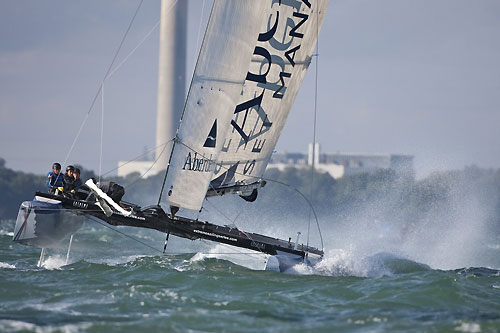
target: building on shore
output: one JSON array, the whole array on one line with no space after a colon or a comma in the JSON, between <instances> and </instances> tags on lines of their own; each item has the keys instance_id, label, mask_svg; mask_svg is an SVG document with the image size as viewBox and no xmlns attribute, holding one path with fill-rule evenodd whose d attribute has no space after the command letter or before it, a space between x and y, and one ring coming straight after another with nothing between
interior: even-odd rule
<instances>
[{"instance_id":1,"label":"building on shore","mask_svg":"<svg viewBox=\"0 0 500 333\"><path fill-rule=\"evenodd\" d=\"M314 168L320 172L326 172L336 179L340 178L346 175L350 175L358 173L373 173L381 169L393 169L397 174L406 175L412 175L414 171L412 155L389 154L379 153L320 153L319 144L316 142L314 152L310 143L308 153L290 153L286 152L273 154L269 163L268 168L275 168L282 170L289 167L298 168L310 168L314 164Z\"/></svg>"}]
</instances>

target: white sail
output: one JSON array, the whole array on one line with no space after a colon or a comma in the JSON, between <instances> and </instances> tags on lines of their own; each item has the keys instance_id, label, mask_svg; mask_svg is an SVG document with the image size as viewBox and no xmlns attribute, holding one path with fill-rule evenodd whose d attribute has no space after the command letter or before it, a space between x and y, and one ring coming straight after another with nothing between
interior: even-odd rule
<instances>
[{"instance_id":1,"label":"white sail","mask_svg":"<svg viewBox=\"0 0 500 333\"><path fill-rule=\"evenodd\" d=\"M318 0L284 1L268 1L268 16L262 28L245 82L243 93L233 108L233 116L228 134L225 138L211 186L212 189L238 184L248 184L256 182L263 174L268 163L312 58L317 41L320 27L328 5L329 0Z\"/></svg>"},{"instance_id":2,"label":"white sail","mask_svg":"<svg viewBox=\"0 0 500 333\"><path fill-rule=\"evenodd\" d=\"M167 202L171 205L196 210L200 209L215 168L215 163L232 119L234 108L239 99L261 26L266 18L271 0L215 0L198 60L172 153L167 177L165 185Z\"/></svg>"}]
</instances>

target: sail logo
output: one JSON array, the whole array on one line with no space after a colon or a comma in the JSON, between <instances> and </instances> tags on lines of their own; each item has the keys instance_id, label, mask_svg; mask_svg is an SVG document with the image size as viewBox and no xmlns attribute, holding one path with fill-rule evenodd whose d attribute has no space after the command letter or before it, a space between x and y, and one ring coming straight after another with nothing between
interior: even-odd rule
<instances>
[{"instance_id":1,"label":"sail logo","mask_svg":"<svg viewBox=\"0 0 500 333\"><path fill-rule=\"evenodd\" d=\"M193 156L190 151L188 153L185 159L185 162L182 169L184 170L202 172L212 172L214 168L215 163L212 160L212 155L210 155L210 158L206 158L202 156L198 158L198 153L195 152Z\"/></svg>"},{"instance_id":2,"label":"sail logo","mask_svg":"<svg viewBox=\"0 0 500 333\"><path fill-rule=\"evenodd\" d=\"M209 133L203 146L203 147L214 148L216 147L216 143L217 127L217 120L216 118Z\"/></svg>"},{"instance_id":3,"label":"sail logo","mask_svg":"<svg viewBox=\"0 0 500 333\"><path fill-rule=\"evenodd\" d=\"M256 90L253 97L237 105L234 110L234 116L231 122L233 128L240 136L240 146L246 146L251 141L256 140L251 151L260 154L267 140L261 137L268 132L273 124L269 116L280 116L277 111L266 111L269 100L268 94L272 94L272 99L283 100L286 94L287 86L294 78L293 74L299 72L292 69L298 64L307 68L311 59L295 59L306 33L313 30L307 28L312 12L312 5L310 0L301 1L279 2L277 10L270 14L268 21L268 30L259 34L258 39L258 44L254 49L253 55L262 59L259 64L257 73L249 70L246 77L246 82L254 82L256 88L262 89L260 93ZM246 124L250 118L252 123ZM273 1L273 6L278 2ZM251 112L257 114L251 116ZM312 36L305 36L311 39Z\"/></svg>"}]
</instances>

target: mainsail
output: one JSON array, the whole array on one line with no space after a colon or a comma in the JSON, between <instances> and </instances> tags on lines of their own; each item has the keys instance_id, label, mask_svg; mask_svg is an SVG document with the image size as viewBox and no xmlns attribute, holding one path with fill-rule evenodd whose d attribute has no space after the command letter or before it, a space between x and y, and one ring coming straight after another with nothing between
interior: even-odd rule
<instances>
[{"instance_id":1,"label":"mainsail","mask_svg":"<svg viewBox=\"0 0 500 333\"><path fill-rule=\"evenodd\" d=\"M210 187L214 190L221 186L235 184L247 184L255 182L262 177L281 132L312 58L322 20L323 20L329 0L303 1L269 1L268 17L265 27L259 37L245 82L243 93L234 109L229 132L224 141L218 165L223 167L217 167Z\"/></svg>"},{"instance_id":2,"label":"mainsail","mask_svg":"<svg viewBox=\"0 0 500 333\"><path fill-rule=\"evenodd\" d=\"M196 210L200 209L215 167L215 162L222 147L222 143L230 124L234 108L239 99L259 31L266 16L268 0L255 1L239 0L215 0L188 95L187 100L172 152L166 183L166 200L171 205Z\"/></svg>"},{"instance_id":3,"label":"mainsail","mask_svg":"<svg viewBox=\"0 0 500 333\"><path fill-rule=\"evenodd\" d=\"M199 210L208 191L219 193L218 189L234 185L244 189L240 194L247 195L252 194L252 186L246 189L246 185L258 183L264 172L312 58L319 31L329 0L237 0L216 1L213 9L172 153L166 182L167 200L170 205Z\"/></svg>"}]
</instances>

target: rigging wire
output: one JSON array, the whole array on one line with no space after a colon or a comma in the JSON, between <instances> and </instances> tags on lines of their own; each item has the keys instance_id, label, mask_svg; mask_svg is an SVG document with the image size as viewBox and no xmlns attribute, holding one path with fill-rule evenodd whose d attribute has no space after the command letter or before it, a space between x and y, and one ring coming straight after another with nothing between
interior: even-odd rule
<instances>
[{"instance_id":1,"label":"rigging wire","mask_svg":"<svg viewBox=\"0 0 500 333\"><path fill-rule=\"evenodd\" d=\"M84 127L95 104L102 90L102 85L100 85L85 116L75 137L66 156L62 165L66 164ZM115 54L106 72L102 81L103 82L106 80L114 64L128 34L142 5L144 0L141 0L137 7L137 8L130 22Z\"/></svg>"},{"instance_id":2,"label":"rigging wire","mask_svg":"<svg viewBox=\"0 0 500 333\"><path fill-rule=\"evenodd\" d=\"M143 157L148 155L152 152L169 143L173 140L172 139L164 143L161 144L149 149L142 153L138 155L137 155L130 160L129 160L122 164L117 167L115 167L102 174L102 176L105 176L115 171L128 164L138 160Z\"/></svg>"},{"instance_id":3,"label":"rigging wire","mask_svg":"<svg viewBox=\"0 0 500 333\"><path fill-rule=\"evenodd\" d=\"M242 233L249 239L254 243L256 243L255 242L251 236L246 232L242 230L239 229L236 225L236 219L240 216L241 212L245 209L246 205L243 208L233 221L232 219L231 219L220 210L214 205L210 202L209 203L208 198L206 201L217 211L224 217L230 221L232 225ZM257 247L257 250L263 254L265 253L261 250L261 249Z\"/></svg>"},{"instance_id":4,"label":"rigging wire","mask_svg":"<svg viewBox=\"0 0 500 333\"><path fill-rule=\"evenodd\" d=\"M185 101L181 116L179 121L174 140L172 146L168 162L166 168L164 177L161 189L159 196L157 205L160 205L161 199L163 194L164 188L173 154L175 146L178 140L178 134L184 115L189 97L189 94L194 81L197 67L201 56L201 52L199 52L198 55L193 73L193 74ZM206 38L209 26L215 5L214 3L212 10L210 14L207 26L206 25L204 37L202 42L200 48L202 48Z\"/></svg>"},{"instance_id":5,"label":"rigging wire","mask_svg":"<svg viewBox=\"0 0 500 333\"><path fill-rule=\"evenodd\" d=\"M103 146L104 126L104 82L103 80L101 87L101 128L100 145L99 166L98 181L101 182L102 164Z\"/></svg>"},{"instance_id":6,"label":"rigging wire","mask_svg":"<svg viewBox=\"0 0 500 333\"><path fill-rule=\"evenodd\" d=\"M293 190L299 194L306 202L309 206L315 218L318 229L318 233L320 238L321 246L321 250L323 250L324 246L323 238L319 224L319 220L317 215L311 202L301 191L294 187L286 183L269 178L247 175L237 171L235 171L235 175L236 174L247 177L266 181L279 184L287 187ZM201 156L206 159L211 161L217 164L222 168L228 170L229 168L207 157L202 153L197 151L181 141L177 139L175 141ZM209 182L209 185L215 190L213 186ZM230 217L224 216L229 220L231 221Z\"/></svg>"},{"instance_id":7,"label":"rigging wire","mask_svg":"<svg viewBox=\"0 0 500 333\"><path fill-rule=\"evenodd\" d=\"M143 38L111 72L111 70L121 50L131 28L142 5L145 0L141 0L131 20L115 54L111 63L108 68L100 86L96 93L88 110L84 118L81 123L79 128L65 159L64 158L63 166L67 162L85 125L94 106L100 94L103 94L104 82L115 74L129 59L137 50L151 35L160 24L161 20L158 20L156 23ZM101 175L102 155L102 146L101 148L101 156L99 162L99 177L104 176L118 169L119 167L113 169ZM179 0L175 0L172 5L168 8L167 12L170 12L178 1ZM103 129L101 129L101 142L102 140L102 133ZM134 160L132 160L122 165L128 164ZM158 145L155 149L162 145Z\"/></svg>"},{"instance_id":8,"label":"rigging wire","mask_svg":"<svg viewBox=\"0 0 500 333\"><path fill-rule=\"evenodd\" d=\"M246 201L245 204L240 211L233 220L232 220L224 214L218 209L217 209L215 205L212 205L215 209L231 222L231 225L235 227L235 228L239 230L239 229L236 224L236 221L246 208L248 201ZM253 239L247 232L240 230L242 233L254 243L256 242ZM215 189L211 183L212 182L209 182L209 186L213 189L218 196L222 197L222 194L219 194ZM258 247L257 246L258 251L264 254L262 250ZM207 202L211 204L208 200L208 198L207 197Z\"/></svg>"},{"instance_id":9,"label":"rigging wire","mask_svg":"<svg viewBox=\"0 0 500 333\"><path fill-rule=\"evenodd\" d=\"M318 88L318 78L319 56L319 6L316 11L316 36L317 40L316 45L315 77L314 100L314 106L313 129L312 157L311 180L311 184L310 199L312 204L314 200L314 173L315 169L316 149L317 112ZM309 214L309 217L307 233L307 246L309 246L310 230L311 218L311 214ZM319 230L319 223L318 228Z\"/></svg>"},{"instance_id":10,"label":"rigging wire","mask_svg":"<svg viewBox=\"0 0 500 333\"><path fill-rule=\"evenodd\" d=\"M163 251L154 247L153 247L146 243L136 238L116 229L104 222L102 222L97 218L92 216L88 216L90 220L91 220L115 232L122 235L123 236L133 240L139 243L148 248L158 252L163 253Z\"/></svg>"},{"instance_id":11,"label":"rigging wire","mask_svg":"<svg viewBox=\"0 0 500 333\"><path fill-rule=\"evenodd\" d=\"M199 44L201 33L202 24L205 5L205 0L203 0L202 5L200 17L199 22L198 32L196 44L195 54L199 54ZM196 65L197 60L196 59L193 67L197 66Z\"/></svg>"},{"instance_id":12,"label":"rigging wire","mask_svg":"<svg viewBox=\"0 0 500 333\"><path fill-rule=\"evenodd\" d=\"M171 139L163 145L163 148L159 155L157 156L155 160L149 168L135 180L129 184L125 186L125 188L129 188L130 187L144 177L154 166L160 158L164 152L166 148L173 139Z\"/></svg>"},{"instance_id":13,"label":"rigging wire","mask_svg":"<svg viewBox=\"0 0 500 333\"><path fill-rule=\"evenodd\" d=\"M162 20L158 20L155 24L140 42L129 52L127 56L125 56L123 60L118 64L108 76L107 79L111 78L128 60L137 50L149 37L159 25L161 21Z\"/></svg>"},{"instance_id":14,"label":"rigging wire","mask_svg":"<svg viewBox=\"0 0 500 333\"><path fill-rule=\"evenodd\" d=\"M99 224L109 229L114 232L115 232L140 244L154 251L165 255L162 250L153 247L137 238L130 235L115 228L93 216L88 216L90 220ZM241 255L256 255L256 253L250 252L223 252L219 253L201 252L196 252L196 254L213 255L217 254L234 255L236 254ZM192 254L187 252L179 252L175 253L167 253L167 255L179 255ZM221 243L219 244L223 245L228 246L228 245ZM207 244L204 240L200 240Z\"/></svg>"},{"instance_id":15,"label":"rigging wire","mask_svg":"<svg viewBox=\"0 0 500 333\"><path fill-rule=\"evenodd\" d=\"M127 62L131 55L136 52L136 51L149 37L160 24L161 23L161 19L159 19L155 24L143 38L129 53L114 69L109 75L108 78L114 75L117 71L123 64ZM167 10L167 14L171 11L178 1L179 0L175 0L172 4Z\"/></svg>"}]
</instances>

